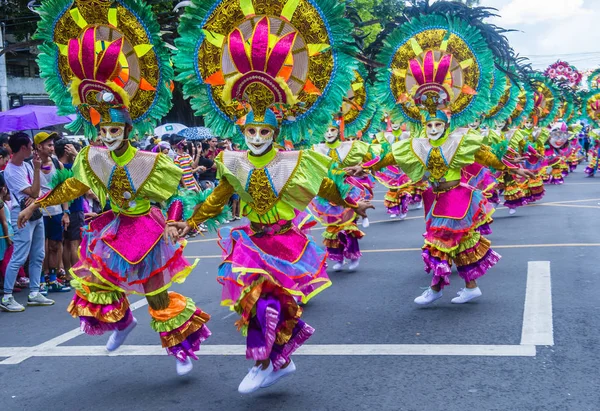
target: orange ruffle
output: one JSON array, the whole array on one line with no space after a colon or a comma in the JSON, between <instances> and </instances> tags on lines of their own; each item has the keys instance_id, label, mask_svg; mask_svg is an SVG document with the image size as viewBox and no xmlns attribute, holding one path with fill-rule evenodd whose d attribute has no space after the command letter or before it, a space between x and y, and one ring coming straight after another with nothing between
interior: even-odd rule
<instances>
[{"instance_id":1,"label":"orange ruffle","mask_svg":"<svg viewBox=\"0 0 600 411\"><path fill-rule=\"evenodd\" d=\"M184 326L170 332L165 336L160 335L161 343L163 348L172 347L183 342L187 337L200 329L210 320L210 316L206 313L202 312L199 314L194 314L188 322Z\"/></svg>"},{"instance_id":2,"label":"orange ruffle","mask_svg":"<svg viewBox=\"0 0 600 411\"><path fill-rule=\"evenodd\" d=\"M186 307L187 303L187 299L183 295L173 292L169 292L169 305L167 308L160 310L155 310L150 307L148 308L149 312L153 319L160 322L164 322L176 317L184 311Z\"/></svg>"}]
</instances>

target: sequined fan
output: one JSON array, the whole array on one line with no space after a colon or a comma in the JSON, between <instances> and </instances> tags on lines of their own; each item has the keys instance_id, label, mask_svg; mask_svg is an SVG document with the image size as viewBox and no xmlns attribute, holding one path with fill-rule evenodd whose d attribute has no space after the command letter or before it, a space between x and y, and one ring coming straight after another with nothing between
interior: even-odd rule
<instances>
[{"instance_id":1,"label":"sequined fan","mask_svg":"<svg viewBox=\"0 0 600 411\"><path fill-rule=\"evenodd\" d=\"M521 125L531 114L533 110L534 106L534 93L528 82L518 82L517 86L518 88L518 95L517 104L515 108L509 117L512 124L517 127Z\"/></svg>"},{"instance_id":2,"label":"sequined fan","mask_svg":"<svg viewBox=\"0 0 600 411\"><path fill-rule=\"evenodd\" d=\"M141 0L49 0L43 2L37 11L41 16L36 37L44 42L40 47L39 63L41 74L50 97L58 107L61 114L77 113L78 119L66 127L76 133L82 126L87 137L95 138L96 134L96 125L106 117L111 107L128 107L135 132L142 134L152 132L156 123L170 110L173 72L170 66L169 53L160 38L160 28L146 2ZM105 97L112 95L114 100Z\"/></svg>"},{"instance_id":3,"label":"sequined fan","mask_svg":"<svg viewBox=\"0 0 600 411\"><path fill-rule=\"evenodd\" d=\"M197 115L204 117L205 124L218 135L233 137L240 136L239 126L251 108L254 121L263 119L273 107L281 119L280 144L295 145L313 134L318 140L330 122L332 113L338 112L356 71L356 61L352 56L356 51L352 36L353 26L344 16L345 5L337 0L218 0L214 1L192 0L181 18L179 29L180 38L176 40L177 52L174 59L178 80L182 82L185 96L190 98Z\"/></svg>"},{"instance_id":4,"label":"sequined fan","mask_svg":"<svg viewBox=\"0 0 600 411\"><path fill-rule=\"evenodd\" d=\"M587 80L588 88L591 90L600 89L600 68L593 71L588 75Z\"/></svg>"}]
</instances>

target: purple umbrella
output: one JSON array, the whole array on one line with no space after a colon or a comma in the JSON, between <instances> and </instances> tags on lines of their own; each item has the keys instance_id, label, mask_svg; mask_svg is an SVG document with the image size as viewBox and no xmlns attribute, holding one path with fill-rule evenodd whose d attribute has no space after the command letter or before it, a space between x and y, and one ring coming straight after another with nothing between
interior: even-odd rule
<instances>
[{"instance_id":1,"label":"purple umbrella","mask_svg":"<svg viewBox=\"0 0 600 411\"><path fill-rule=\"evenodd\" d=\"M57 113L57 107L53 106L46 106L26 105L4 112L0 112L0 132L7 132L27 130L36 130L55 125L68 123L76 119L76 115L60 116Z\"/></svg>"}]
</instances>

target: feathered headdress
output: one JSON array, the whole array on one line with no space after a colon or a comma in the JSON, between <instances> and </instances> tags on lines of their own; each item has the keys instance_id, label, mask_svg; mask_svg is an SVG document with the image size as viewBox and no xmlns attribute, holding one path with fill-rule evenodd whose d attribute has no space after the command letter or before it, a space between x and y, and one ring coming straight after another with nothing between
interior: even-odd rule
<instances>
[{"instance_id":1,"label":"feathered headdress","mask_svg":"<svg viewBox=\"0 0 600 411\"><path fill-rule=\"evenodd\" d=\"M44 41L40 48L39 63L41 74L50 97L58 107L60 114L77 114L77 120L67 126L73 133L83 127L85 135L92 138L96 136L96 125L104 122L131 123L135 131L142 134L153 131L155 125L171 108L172 71L168 53L160 38L159 27L148 5L142 0L53 0L43 2L38 11L41 17L35 37Z\"/></svg>"},{"instance_id":2,"label":"feathered headdress","mask_svg":"<svg viewBox=\"0 0 600 411\"><path fill-rule=\"evenodd\" d=\"M560 105L560 90L554 85L552 81L538 72L534 72L530 77L533 90L533 100L534 104L532 112L530 116L538 126L545 127L552 123L556 118Z\"/></svg>"},{"instance_id":3,"label":"feathered headdress","mask_svg":"<svg viewBox=\"0 0 600 411\"><path fill-rule=\"evenodd\" d=\"M493 16L486 8L471 8L456 2L438 2L431 5L427 1L417 3L405 10L406 21L389 34L377 59L386 68L378 73L378 95L385 108L392 111L393 116L403 118L405 122L415 125L429 118L451 115L453 128L469 124L490 108L490 91L494 74L494 55L500 62L510 56L508 43L501 34L502 30L483 22L483 18Z\"/></svg>"},{"instance_id":4,"label":"feathered headdress","mask_svg":"<svg viewBox=\"0 0 600 411\"><path fill-rule=\"evenodd\" d=\"M179 29L180 38L176 42L178 49L174 61L186 97L190 97L197 115L204 117L207 126L220 136L240 136L239 126L247 122L250 116L255 123L276 117L280 122L280 139L290 145L297 144L311 135L320 140L325 129L330 123L332 113L338 112L356 69L356 62L352 56L356 51L352 23L344 18L345 5L337 0L276 0L267 2L255 0L192 0L181 18Z\"/></svg>"},{"instance_id":5,"label":"feathered headdress","mask_svg":"<svg viewBox=\"0 0 600 411\"><path fill-rule=\"evenodd\" d=\"M596 126L600 126L600 90L592 90L582 95L582 113L583 117Z\"/></svg>"}]
</instances>

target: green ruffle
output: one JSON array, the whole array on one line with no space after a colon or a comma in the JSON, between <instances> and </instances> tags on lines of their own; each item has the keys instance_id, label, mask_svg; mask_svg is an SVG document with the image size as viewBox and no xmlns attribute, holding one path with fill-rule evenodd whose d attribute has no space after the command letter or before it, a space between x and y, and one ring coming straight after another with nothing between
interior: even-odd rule
<instances>
[{"instance_id":1,"label":"green ruffle","mask_svg":"<svg viewBox=\"0 0 600 411\"><path fill-rule=\"evenodd\" d=\"M70 283L72 287L76 289L87 301L94 304L103 305L109 305L121 300L125 296L121 291L116 291L89 292L85 290L80 280L76 279L72 279Z\"/></svg>"},{"instance_id":2,"label":"green ruffle","mask_svg":"<svg viewBox=\"0 0 600 411\"><path fill-rule=\"evenodd\" d=\"M455 154L449 166L451 170L461 169L462 168L473 163L476 152L482 147L484 136L476 130L469 130L463 137Z\"/></svg>"},{"instance_id":3,"label":"green ruffle","mask_svg":"<svg viewBox=\"0 0 600 411\"><path fill-rule=\"evenodd\" d=\"M40 75L44 80L46 90L50 98L56 105L60 115L77 114L77 119L65 127L74 133L83 128L84 135L94 140L97 136L97 128L80 116L73 104L68 85L63 82L57 67L57 63L60 53L54 40L55 22L75 5L74 0L45 0L37 10L41 18L34 38L44 42L39 48L38 65L40 69ZM156 87L156 93L153 106L141 116L133 120L133 128L132 135L138 134L142 136L146 134L152 134L156 125L169 111L172 105L170 85L174 76L170 60L170 54L161 37L160 28L149 4L142 0L114 0L114 2L124 6L137 16L140 23L150 33L149 40L157 57L160 80Z\"/></svg>"},{"instance_id":4,"label":"green ruffle","mask_svg":"<svg viewBox=\"0 0 600 411\"><path fill-rule=\"evenodd\" d=\"M390 69L393 58L398 48L419 33L432 28L438 29L442 28L454 33L463 39L475 55L481 76L476 90L477 94L468 106L461 111L452 111L452 127L457 128L471 123L490 108L490 86L494 70L494 60L493 55L488 45L478 29L470 25L468 21L455 17L436 14L416 17L396 28L387 38L384 45L376 60L385 67L379 70L376 83L374 87L378 102L384 110L391 112L392 118L397 119L415 126L421 127L421 118L413 118L404 109L403 105L397 104L397 97L393 93L390 85L392 73Z\"/></svg>"},{"instance_id":5,"label":"green ruffle","mask_svg":"<svg viewBox=\"0 0 600 411\"><path fill-rule=\"evenodd\" d=\"M351 188L351 186L345 183L346 173L341 169L339 164L335 163L332 163L329 168L327 177L332 180L335 184L342 198L346 198Z\"/></svg>"},{"instance_id":6,"label":"green ruffle","mask_svg":"<svg viewBox=\"0 0 600 411\"><path fill-rule=\"evenodd\" d=\"M193 300L189 298L186 298L186 307L180 314L175 317L163 322L152 319L150 324L152 328L155 332L169 332L174 330L180 327L191 318L196 311L196 306Z\"/></svg>"},{"instance_id":7,"label":"green ruffle","mask_svg":"<svg viewBox=\"0 0 600 411\"><path fill-rule=\"evenodd\" d=\"M294 122L283 122L279 135L279 142L290 141L294 144L308 147L321 141L324 132L331 122L331 116L339 111L357 67L357 62L353 56L358 52L350 34L354 30L350 20L345 18L345 3L337 0L313 0L313 4L318 8L328 27L332 52L336 53L336 65L329 83L323 90L317 104L312 106L310 111L298 116ZM176 80L182 82L184 96L191 99L191 104L197 116L203 117L206 125L216 135L233 138L239 144L244 144L243 136L234 119L230 118L217 107L210 97L211 87L205 83L196 71L197 50L204 40L204 35L201 29L207 17L221 1L192 0L192 4L186 8L180 19L178 30L180 36L176 41L177 51L172 58L177 71Z\"/></svg>"},{"instance_id":8,"label":"green ruffle","mask_svg":"<svg viewBox=\"0 0 600 411\"><path fill-rule=\"evenodd\" d=\"M412 151L412 140L408 139L393 144L391 148L393 154L396 162L403 172L407 174L412 181L420 181L425 173L425 166L416 154Z\"/></svg>"}]
</instances>

